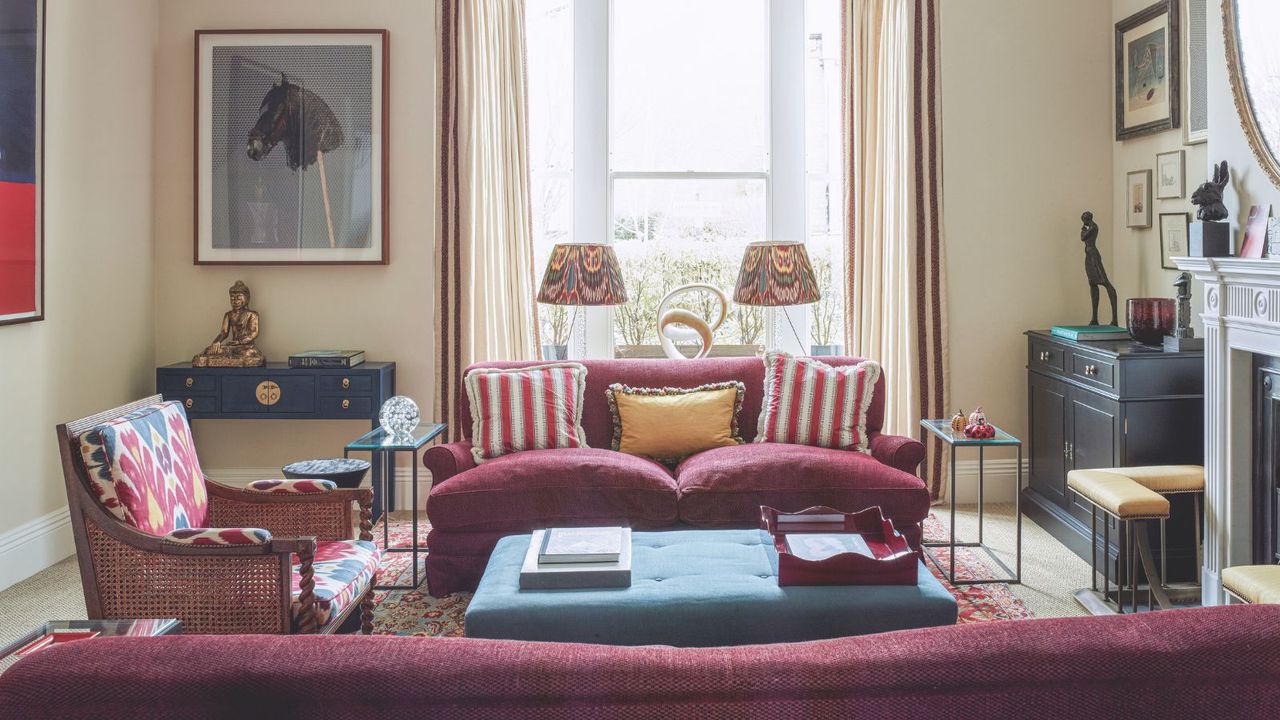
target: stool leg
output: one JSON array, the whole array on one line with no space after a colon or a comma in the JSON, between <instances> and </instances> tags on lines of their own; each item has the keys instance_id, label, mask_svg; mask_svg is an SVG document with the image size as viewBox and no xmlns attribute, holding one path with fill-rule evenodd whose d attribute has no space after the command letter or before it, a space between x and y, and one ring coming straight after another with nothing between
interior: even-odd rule
<instances>
[{"instance_id":1,"label":"stool leg","mask_svg":"<svg viewBox=\"0 0 1280 720\"><path fill-rule=\"evenodd\" d=\"M1193 515L1194 537L1196 552L1196 567L1195 584L1200 586L1200 569L1203 564L1202 549L1201 508L1201 493L1193 493L1193 498L1194 508Z\"/></svg>"},{"instance_id":2,"label":"stool leg","mask_svg":"<svg viewBox=\"0 0 1280 720\"><path fill-rule=\"evenodd\" d=\"M1096 592L1098 588L1097 583L1097 549L1096 545L1097 535L1096 525L1097 511L1097 506L1090 503L1091 507L1091 532L1090 539L1091 561L1091 590Z\"/></svg>"},{"instance_id":3,"label":"stool leg","mask_svg":"<svg viewBox=\"0 0 1280 720\"><path fill-rule=\"evenodd\" d=\"M1161 555L1160 565L1161 569L1161 578L1167 581L1168 576L1167 567L1167 548L1166 519L1159 520L1160 541Z\"/></svg>"},{"instance_id":4,"label":"stool leg","mask_svg":"<svg viewBox=\"0 0 1280 720\"><path fill-rule=\"evenodd\" d=\"M1162 578L1156 576L1156 567L1149 543L1144 533L1138 538L1137 549L1144 568L1144 572L1149 579L1149 585L1155 596L1156 603L1163 609L1172 609L1173 604L1164 587Z\"/></svg>"},{"instance_id":5,"label":"stool leg","mask_svg":"<svg viewBox=\"0 0 1280 720\"><path fill-rule=\"evenodd\" d=\"M1136 523L1132 520L1128 521L1128 528L1126 548L1126 570L1130 579L1131 593L1131 611L1137 613L1137 582L1135 545L1136 537L1134 533Z\"/></svg>"},{"instance_id":6,"label":"stool leg","mask_svg":"<svg viewBox=\"0 0 1280 720\"><path fill-rule=\"evenodd\" d=\"M1104 580L1103 593L1104 601L1109 600L1110 577L1109 574L1110 565L1109 558L1109 536L1110 518L1104 515L1103 544L1103 570ZM1119 605L1119 595L1117 598L1117 605ZM1119 611L1123 612L1122 607Z\"/></svg>"}]
</instances>

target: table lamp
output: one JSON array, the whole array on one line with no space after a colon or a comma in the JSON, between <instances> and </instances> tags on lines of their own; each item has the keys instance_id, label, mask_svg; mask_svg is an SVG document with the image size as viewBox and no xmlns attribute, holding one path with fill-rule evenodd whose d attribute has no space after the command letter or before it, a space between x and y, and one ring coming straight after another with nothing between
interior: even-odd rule
<instances>
[{"instance_id":1,"label":"table lamp","mask_svg":"<svg viewBox=\"0 0 1280 720\"><path fill-rule=\"evenodd\" d=\"M796 241L759 241L748 244L743 257L733 299L740 305L771 307L780 307L814 303L822 297L804 244ZM800 347L805 346L789 315L784 313Z\"/></svg>"},{"instance_id":2,"label":"table lamp","mask_svg":"<svg viewBox=\"0 0 1280 720\"><path fill-rule=\"evenodd\" d=\"M549 258L537 297L537 302L556 305L571 305L575 307L568 327L574 327L579 306L608 306L626 303L628 299L619 264L615 253L611 245L600 243L562 243L555 245Z\"/></svg>"}]
</instances>

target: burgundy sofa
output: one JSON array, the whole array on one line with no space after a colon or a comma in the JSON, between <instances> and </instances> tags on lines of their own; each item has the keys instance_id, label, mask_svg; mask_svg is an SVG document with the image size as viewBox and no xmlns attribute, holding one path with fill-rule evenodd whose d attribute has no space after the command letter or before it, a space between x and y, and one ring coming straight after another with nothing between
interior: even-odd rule
<instances>
[{"instance_id":1,"label":"burgundy sofa","mask_svg":"<svg viewBox=\"0 0 1280 720\"><path fill-rule=\"evenodd\" d=\"M658 718L662 719L841 718L1032 718L1039 720L1094 718L1278 718L1280 709L1280 606L1236 606L1127 615L973 624L804 643L701 649L611 646L383 636L186 636L96 639L53 647L23 659L0 677L0 720L317 718L433 718L443 720L479 718Z\"/></svg>"},{"instance_id":2,"label":"burgundy sofa","mask_svg":"<svg viewBox=\"0 0 1280 720\"><path fill-rule=\"evenodd\" d=\"M758 526L761 504L792 511L822 504L849 512L879 505L913 545L918 545L930 500L926 486L914 474L924 455L924 446L914 439L883 434L885 382L882 372L868 416L871 454L787 444L754 444L763 391L764 366L758 357L681 360L588 360L582 423L590 448L520 452L475 465L467 441L432 447L423 456L434 482L427 505L431 524L427 565L429 590L435 597L475 588L498 538L552 526L628 525L637 529L661 529L679 524L718 528ZM656 462L612 451L612 422L604 390L614 382L640 387L689 387L730 380L743 381L746 391L739 419L740 433L748 444L710 450L688 458L673 471ZM472 434L470 409L463 391L460 412L464 439ZM855 365L861 358L833 357L822 360L836 366ZM471 366L511 368L537 364L528 362L504 362Z\"/></svg>"}]
</instances>

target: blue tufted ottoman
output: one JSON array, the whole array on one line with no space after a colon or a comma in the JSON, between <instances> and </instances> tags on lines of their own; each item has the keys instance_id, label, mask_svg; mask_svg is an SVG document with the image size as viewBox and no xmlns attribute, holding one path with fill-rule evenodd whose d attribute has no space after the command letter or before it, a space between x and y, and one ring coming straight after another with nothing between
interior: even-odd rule
<instances>
[{"instance_id":1,"label":"blue tufted ottoman","mask_svg":"<svg viewBox=\"0 0 1280 720\"><path fill-rule=\"evenodd\" d=\"M630 588L577 590L519 590L519 575L530 535L512 536L499 540L464 618L467 637L630 645L718 646L813 640L956 623L957 606L953 597L921 563L916 586L778 587L776 554L767 534L759 530L683 530L633 533L632 584Z\"/></svg>"}]
</instances>

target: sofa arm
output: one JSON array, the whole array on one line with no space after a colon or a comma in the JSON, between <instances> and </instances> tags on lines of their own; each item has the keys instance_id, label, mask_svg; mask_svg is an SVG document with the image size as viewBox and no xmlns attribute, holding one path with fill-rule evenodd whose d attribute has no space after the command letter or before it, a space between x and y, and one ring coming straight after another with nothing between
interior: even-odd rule
<instances>
[{"instance_id":1,"label":"sofa arm","mask_svg":"<svg viewBox=\"0 0 1280 720\"><path fill-rule=\"evenodd\" d=\"M423 463L431 474L433 487L442 483L457 474L477 466L471 453L472 443L463 441L429 447L423 454Z\"/></svg>"},{"instance_id":2,"label":"sofa arm","mask_svg":"<svg viewBox=\"0 0 1280 720\"><path fill-rule=\"evenodd\" d=\"M878 433L873 433L870 438L869 446L872 456L881 463L914 475L917 471L919 465L924 459L926 450L922 443L912 438Z\"/></svg>"}]
</instances>

